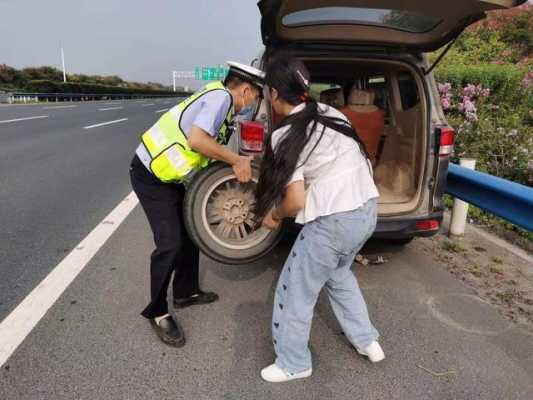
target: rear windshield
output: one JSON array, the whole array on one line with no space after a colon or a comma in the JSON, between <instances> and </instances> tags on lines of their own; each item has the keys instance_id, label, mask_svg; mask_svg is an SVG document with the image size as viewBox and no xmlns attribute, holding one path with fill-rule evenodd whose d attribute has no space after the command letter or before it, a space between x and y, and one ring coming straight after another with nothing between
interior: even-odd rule
<instances>
[{"instance_id":1,"label":"rear windshield","mask_svg":"<svg viewBox=\"0 0 533 400\"><path fill-rule=\"evenodd\" d=\"M443 20L437 17L425 15L409 11L400 10L346 7L322 7L294 12L284 16L282 20L283 25L287 27L295 27L309 25L337 24L372 25L401 30L416 33L421 33L429 31L436 27Z\"/></svg>"}]
</instances>

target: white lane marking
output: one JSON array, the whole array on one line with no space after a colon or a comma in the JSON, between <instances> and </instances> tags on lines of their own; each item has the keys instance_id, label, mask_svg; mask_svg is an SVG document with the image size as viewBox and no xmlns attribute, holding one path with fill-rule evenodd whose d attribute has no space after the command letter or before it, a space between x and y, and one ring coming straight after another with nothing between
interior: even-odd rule
<instances>
[{"instance_id":1,"label":"white lane marking","mask_svg":"<svg viewBox=\"0 0 533 400\"><path fill-rule=\"evenodd\" d=\"M155 111L155 113L161 113L169 110L169 108L165 108L160 110Z\"/></svg>"},{"instance_id":2,"label":"white lane marking","mask_svg":"<svg viewBox=\"0 0 533 400\"><path fill-rule=\"evenodd\" d=\"M137 197L132 191L58 264L0 324L0 367L4 364L76 277L132 211L138 203Z\"/></svg>"},{"instance_id":3,"label":"white lane marking","mask_svg":"<svg viewBox=\"0 0 533 400\"><path fill-rule=\"evenodd\" d=\"M14 119L8 120L4 120L0 121L0 125L2 123L8 123L20 121L38 119L47 118L50 116L45 115L43 116L37 116L21 118Z\"/></svg>"},{"instance_id":4,"label":"white lane marking","mask_svg":"<svg viewBox=\"0 0 533 400\"><path fill-rule=\"evenodd\" d=\"M66 105L64 106L53 106L43 107L43 110L48 109L60 109L75 108L79 106L75 105Z\"/></svg>"},{"instance_id":5,"label":"white lane marking","mask_svg":"<svg viewBox=\"0 0 533 400\"><path fill-rule=\"evenodd\" d=\"M98 109L98 111L102 111L113 110L121 109L124 107L107 107L109 108L104 108Z\"/></svg>"},{"instance_id":6,"label":"white lane marking","mask_svg":"<svg viewBox=\"0 0 533 400\"><path fill-rule=\"evenodd\" d=\"M142 107L150 106L154 106L156 104L154 103L148 103L146 104L142 104Z\"/></svg>"},{"instance_id":7,"label":"white lane marking","mask_svg":"<svg viewBox=\"0 0 533 400\"><path fill-rule=\"evenodd\" d=\"M122 104L122 102L120 101L117 101L113 102L108 102L102 104L104 105L115 105Z\"/></svg>"},{"instance_id":8,"label":"white lane marking","mask_svg":"<svg viewBox=\"0 0 533 400\"><path fill-rule=\"evenodd\" d=\"M112 124L122 122L128 120L128 118L123 118L121 119L116 120L100 123L96 124L83 127L85 128L83 129L90 129L98 127Z\"/></svg>"},{"instance_id":9,"label":"white lane marking","mask_svg":"<svg viewBox=\"0 0 533 400\"><path fill-rule=\"evenodd\" d=\"M144 103L148 100L138 100L140 101L135 101L138 103Z\"/></svg>"}]
</instances>

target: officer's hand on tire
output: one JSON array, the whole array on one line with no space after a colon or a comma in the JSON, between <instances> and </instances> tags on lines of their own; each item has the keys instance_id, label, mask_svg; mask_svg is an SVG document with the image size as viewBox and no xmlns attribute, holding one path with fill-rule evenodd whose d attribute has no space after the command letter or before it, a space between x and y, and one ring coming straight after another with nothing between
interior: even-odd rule
<instances>
[{"instance_id":1,"label":"officer's hand on tire","mask_svg":"<svg viewBox=\"0 0 533 400\"><path fill-rule=\"evenodd\" d=\"M251 181L252 175L251 162L254 157L248 156L239 156L239 161L232 166L234 172L238 181L244 183Z\"/></svg>"}]
</instances>

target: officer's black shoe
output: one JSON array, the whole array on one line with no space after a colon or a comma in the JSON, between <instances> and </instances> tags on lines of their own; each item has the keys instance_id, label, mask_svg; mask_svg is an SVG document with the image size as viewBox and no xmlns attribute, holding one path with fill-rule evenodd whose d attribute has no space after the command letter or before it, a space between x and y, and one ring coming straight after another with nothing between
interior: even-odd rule
<instances>
[{"instance_id":1,"label":"officer's black shoe","mask_svg":"<svg viewBox=\"0 0 533 400\"><path fill-rule=\"evenodd\" d=\"M158 336L165 344L176 347L180 347L184 346L185 342L185 337L184 332L180 325L169 314L162 319L158 322L154 319L150 319L151 325Z\"/></svg>"},{"instance_id":2,"label":"officer's black shoe","mask_svg":"<svg viewBox=\"0 0 533 400\"><path fill-rule=\"evenodd\" d=\"M177 308L183 308L194 305L206 304L211 303L216 301L220 298L216 293L212 292L205 292L199 291L199 292L191 296L184 298L174 298L174 306Z\"/></svg>"}]
</instances>

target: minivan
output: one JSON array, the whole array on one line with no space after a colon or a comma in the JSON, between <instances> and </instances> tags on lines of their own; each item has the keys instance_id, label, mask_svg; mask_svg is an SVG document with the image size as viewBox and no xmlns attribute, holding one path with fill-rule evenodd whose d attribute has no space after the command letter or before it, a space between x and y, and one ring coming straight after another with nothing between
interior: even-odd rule
<instances>
[{"instance_id":1,"label":"minivan","mask_svg":"<svg viewBox=\"0 0 533 400\"><path fill-rule=\"evenodd\" d=\"M432 70L440 58L431 66L425 54L453 44L454 39L469 25L485 17L487 11L507 9L523 4L526 0L417 0L394 1L390 0L261 0L258 4L261 15L261 31L264 48L251 64L263 70L271 57L282 50L300 59L311 72L311 94L319 101L369 120L379 131L363 138L372 155L375 182L380 193L378 221L374 236L405 244L418 236L431 236L439 231L443 217L443 197L454 140L454 130L446 123ZM260 258L273 249L283 234L283 228L273 232L263 228L255 229L253 212L255 184L265 144L279 118L272 112L266 90L252 120L237 120L228 146L241 153L254 156L254 181L242 185L236 180L231 167L216 161L192 178L185 201L184 220L188 231L203 253L219 262L227 264L245 264Z\"/></svg>"}]
</instances>

